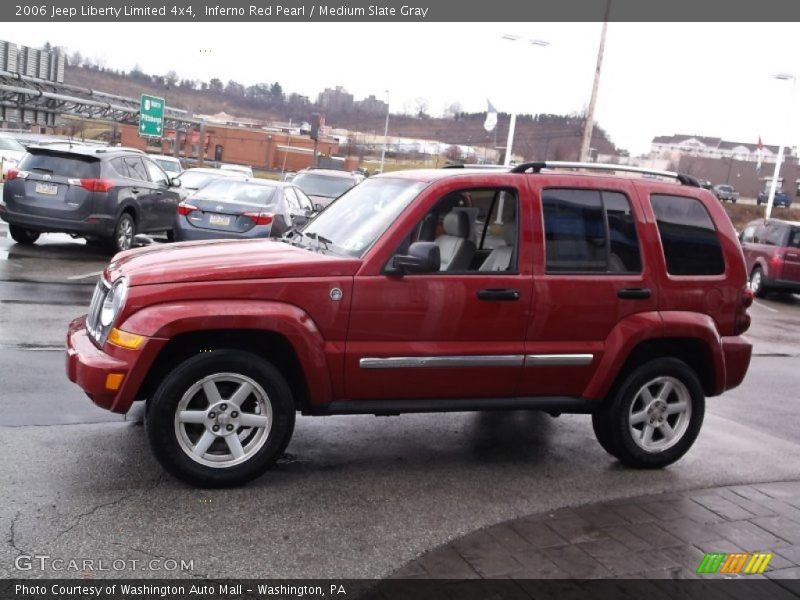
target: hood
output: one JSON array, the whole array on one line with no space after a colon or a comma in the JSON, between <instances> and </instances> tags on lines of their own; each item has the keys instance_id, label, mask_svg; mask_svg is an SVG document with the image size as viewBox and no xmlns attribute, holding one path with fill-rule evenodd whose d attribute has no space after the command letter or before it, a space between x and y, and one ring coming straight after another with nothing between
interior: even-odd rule
<instances>
[{"instance_id":1,"label":"hood","mask_svg":"<svg viewBox=\"0 0 800 600\"><path fill-rule=\"evenodd\" d=\"M128 276L130 285L252 279L313 277L322 276L352 276L361 264L360 260L315 252L273 240L216 240L197 242L186 242L162 245L158 244L126 251L116 255L103 273L110 282L122 275Z\"/></svg>"}]
</instances>

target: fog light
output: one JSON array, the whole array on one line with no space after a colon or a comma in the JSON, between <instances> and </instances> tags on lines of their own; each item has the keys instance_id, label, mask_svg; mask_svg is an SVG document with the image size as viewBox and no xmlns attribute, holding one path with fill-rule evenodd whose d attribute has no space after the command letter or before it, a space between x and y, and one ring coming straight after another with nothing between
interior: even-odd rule
<instances>
[{"instance_id":1,"label":"fog light","mask_svg":"<svg viewBox=\"0 0 800 600\"><path fill-rule=\"evenodd\" d=\"M146 337L139 335L130 333L114 328L109 334L107 341L118 346L129 349L137 349L144 341Z\"/></svg>"},{"instance_id":2,"label":"fog light","mask_svg":"<svg viewBox=\"0 0 800 600\"><path fill-rule=\"evenodd\" d=\"M105 385L106 389L113 391L117 391L120 387L122 383L125 376L124 374L112 373L107 375Z\"/></svg>"}]
</instances>

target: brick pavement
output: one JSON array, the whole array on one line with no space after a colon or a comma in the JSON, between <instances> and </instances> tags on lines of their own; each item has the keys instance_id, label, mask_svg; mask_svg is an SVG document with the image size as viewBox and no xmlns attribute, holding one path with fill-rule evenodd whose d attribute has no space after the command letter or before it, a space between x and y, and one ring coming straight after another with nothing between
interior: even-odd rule
<instances>
[{"instance_id":1,"label":"brick pavement","mask_svg":"<svg viewBox=\"0 0 800 600\"><path fill-rule=\"evenodd\" d=\"M722 578L732 575L699 575L695 571L706 553L770 552L774 554L764 575L739 575L747 578L800 579L800 481L722 487L623 499L563 509L515 519L473 532L427 553L395 572L393 578L484 579L503 578L524 579L665 578L669 579Z\"/></svg>"}]
</instances>

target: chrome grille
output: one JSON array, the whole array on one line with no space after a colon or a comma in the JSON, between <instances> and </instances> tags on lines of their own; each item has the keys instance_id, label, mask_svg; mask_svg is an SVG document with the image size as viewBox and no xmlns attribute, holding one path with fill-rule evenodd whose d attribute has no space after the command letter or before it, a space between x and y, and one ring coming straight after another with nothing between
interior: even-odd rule
<instances>
[{"instance_id":1,"label":"chrome grille","mask_svg":"<svg viewBox=\"0 0 800 600\"><path fill-rule=\"evenodd\" d=\"M110 289L110 285L102 278L96 285L88 313L86 317L86 325L87 331L92 339L97 343L99 342L100 332L101 328L99 323L102 306Z\"/></svg>"}]
</instances>

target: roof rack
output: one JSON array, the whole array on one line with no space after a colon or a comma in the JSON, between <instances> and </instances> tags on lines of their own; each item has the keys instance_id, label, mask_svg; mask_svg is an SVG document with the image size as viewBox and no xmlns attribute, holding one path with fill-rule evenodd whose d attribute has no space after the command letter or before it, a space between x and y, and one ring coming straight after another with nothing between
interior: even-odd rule
<instances>
[{"instance_id":1,"label":"roof rack","mask_svg":"<svg viewBox=\"0 0 800 600\"><path fill-rule=\"evenodd\" d=\"M524 163L517 165L511 169L510 173L525 173L529 171L537 173L544 169L578 169L608 171L619 171L639 173L645 175L657 176L677 179L683 185L695 187L701 187L697 179L689 175L670 171L666 171L615 164L574 162L552 161L537 161Z\"/></svg>"}]
</instances>

